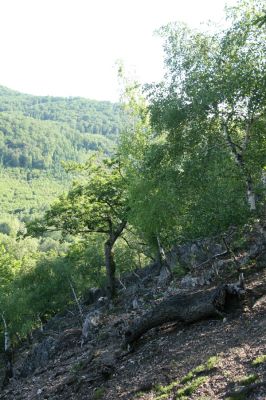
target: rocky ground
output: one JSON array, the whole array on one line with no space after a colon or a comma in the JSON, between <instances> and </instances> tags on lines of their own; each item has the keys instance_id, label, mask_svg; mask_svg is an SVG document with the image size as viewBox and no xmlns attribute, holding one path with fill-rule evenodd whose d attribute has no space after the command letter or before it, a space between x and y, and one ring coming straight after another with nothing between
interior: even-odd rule
<instances>
[{"instance_id":1,"label":"rocky ground","mask_svg":"<svg viewBox=\"0 0 266 400\"><path fill-rule=\"evenodd\" d=\"M262 264L253 262L243 267L246 279L247 293L242 309L234 311L222 318L210 319L189 325L171 323L151 330L142 337L133 349L128 349L123 346L124 333L130 323L136 318L164 299L176 293L199 291L199 280L195 281L196 276L184 279L174 278L170 284L163 284L155 274L149 278L136 274L132 282L123 281L119 294L111 306L104 302L104 299L83 307L83 314L89 316L87 320L87 338L83 336L78 314L74 309L69 310L48 322L43 331L35 331L32 344L24 343L15 353L15 367L16 375L0 395L1 400L81 399L92 400L102 399L117 400L205 399L246 399L261 400L266 398L266 270ZM237 277L234 264L224 260L224 270L219 270L209 283L201 282L200 290L226 282L233 282Z\"/></svg>"}]
</instances>

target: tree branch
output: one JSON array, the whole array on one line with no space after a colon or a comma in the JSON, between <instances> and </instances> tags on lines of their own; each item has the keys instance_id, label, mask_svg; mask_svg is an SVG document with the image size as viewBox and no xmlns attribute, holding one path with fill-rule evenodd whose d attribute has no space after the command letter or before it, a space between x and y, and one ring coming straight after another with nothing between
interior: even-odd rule
<instances>
[{"instance_id":1,"label":"tree branch","mask_svg":"<svg viewBox=\"0 0 266 400\"><path fill-rule=\"evenodd\" d=\"M250 141L250 133L251 127L253 123L254 119L254 117L253 112L250 118L247 122L246 124L245 137L243 143L243 150L246 150Z\"/></svg>"},{"instance_id":2,"label":"tree branch","mask_svg":"<svg viewBox=\"0 0 266 400\"><path fill-rule=\"evenodd\" d=\"M72 234L76 234L93 233L98 233L109 234L110 232L109 230L99 229L92 230L86 229L84 230L77 230L73 231ZM58 232L64 230L63 228L51 228L53 229L46 228L45 231L48 232ZM71 232L69 232L70 233L71 235Z\"/></svg>"}]
</instances>

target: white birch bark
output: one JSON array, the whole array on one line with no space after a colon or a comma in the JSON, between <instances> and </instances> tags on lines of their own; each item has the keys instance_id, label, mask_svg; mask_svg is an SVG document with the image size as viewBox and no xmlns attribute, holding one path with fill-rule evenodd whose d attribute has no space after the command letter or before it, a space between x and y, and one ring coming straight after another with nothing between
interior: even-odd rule
<instances>
[{"instance_id":1,"label":"white birch bark","mask_svg":"<svg viewBox=\"0 0 266 400\"><path fill-rule=\"evenodd\" d=\"M2 319L4 327L4 351L7 352L11 347L11 343L9 334L6 321L3 312L2 314Z\"/></svg>"},{"instance_id":2,"label":"white birch bark","mask_svg":"<svg viewBox=\"0 0 266 400\"><path fill-rule=\"evenodd\" d=\"M253 189L253 183L251 177L246 168L243 158L243 151L238 151L241 150L241 146L237 146L232 140L227 128L225 121L223 124L223 135L225 138L226 142L228 145L235 160L236 165L240 168L245 178L246 184L246 196L250 211L255 211L256 209L256 196Z\"/></svg>"}]
</instances>

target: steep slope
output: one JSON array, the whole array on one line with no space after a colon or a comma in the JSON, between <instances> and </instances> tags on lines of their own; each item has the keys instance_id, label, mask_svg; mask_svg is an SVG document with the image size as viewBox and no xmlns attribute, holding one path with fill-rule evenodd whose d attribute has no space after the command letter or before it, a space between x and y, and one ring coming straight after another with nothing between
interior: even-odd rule
<instances>
[{"instance_id":1,"label":"steep slope","mask_svg":"<svg viewBox=\"0 0 266 400\"><path fill-rule=\"evenodd\" d=\"M70 309L48 322L43 331L35 331L33 339L33 345L25 344L15 354L16 376L0 396L0 400L59 399L109 400L122 399L148 400L195 399L265 399L266 391L266 317L265 312L266 272L264 267L251 263L245 269L247 293L242 309L235 309L222 319L211 319L188 325L176 324L168 324L147 333L138 342L133 351L123 347L125 329L137 316L141 316L155 304L176 293L184 293L208 289L210 285L196 287L192 289L185 289L180 279L174 279L167 288L159 285L158 276L149 269L142 271L123 279L119 295L110 307L102 298L90 305L83 305L83 311L90 323L87 337L82 336L79 318L74 309ZM212 281L211 286L216 286L222 282L234 281L237 277L232 265L228 268L221 269Z\"/></svg>"}]
</instances>

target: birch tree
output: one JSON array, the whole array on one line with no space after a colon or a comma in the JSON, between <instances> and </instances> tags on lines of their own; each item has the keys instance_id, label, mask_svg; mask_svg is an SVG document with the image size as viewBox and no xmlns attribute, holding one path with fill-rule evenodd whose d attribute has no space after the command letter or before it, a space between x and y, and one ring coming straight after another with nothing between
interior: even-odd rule
<instances>
[{"instance_id":1,"label":"birch tree","mask_svg":"<svg viewBox=\"0 0 266 400\"><path fill-rule=\"evenodd\" d=\"M261 183L262 172L265 165L266 137L265 117L266 113L266 31L254 25L254 16L258 18L263 14L262 1L254 1L228 11L228 18L231 22L231 26L225 30L214 34L198 32L180 24L170 24L160 29L160 33L164 40L166 74L164 81L157 85L148 86L152 125L160 132L167 132L169 143L175 148L175 157L179 159L180 166L186 160L207 152L212 147L227 149L228 153L235 163L241 174L245 186L246 200L251 212L255 212L257 208L257 201L256 192Z\"/></svg>"}]
</instances>

